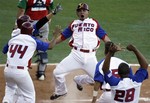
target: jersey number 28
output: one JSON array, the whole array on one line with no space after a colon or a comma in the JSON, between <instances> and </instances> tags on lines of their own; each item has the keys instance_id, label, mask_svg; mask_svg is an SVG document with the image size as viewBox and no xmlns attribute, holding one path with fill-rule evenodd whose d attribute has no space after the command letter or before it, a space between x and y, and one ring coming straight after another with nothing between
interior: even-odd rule
<instances>
[{"instance_id":1,"label":"jersey number 28","mask_svg":"<svg viewBox=\"0 0 150 103\"><path fill-rule=\"evenodd\" d=\"M116 94L115 95L114 100L121 102L130 102L134 100L134 97L135 89L133 88L126 90L116 90Z\"/></svg>"}]
</instances>

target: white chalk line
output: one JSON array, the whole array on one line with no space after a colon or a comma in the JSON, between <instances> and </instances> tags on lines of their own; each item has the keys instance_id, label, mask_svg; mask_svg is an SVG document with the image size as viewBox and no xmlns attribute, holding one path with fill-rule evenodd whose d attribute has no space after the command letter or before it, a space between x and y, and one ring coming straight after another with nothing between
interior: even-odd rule
<instances>
[{"instance_id":1,"label":"white chalk line","mask_svg":"<svg viewBox=\"0 0 150 103\"><path fill-rule=\"evenodd\" d=\"M80 99L76 99L74 100L41 100L38 102L43 103L41 102L45 103L56 102L56 101L61 102L61 101L64 102L62 101L73 102L89 102L93 100L91 99L82 99L78 100ZM140 96L139 101L150 102L150 98L141 97Z\"/></svg>"},{"instance_id":2,"label":"white chalk line","mask_svg":"<svg viewBox=\"0 0 150 103\"><path fill-rule=\"evenodd\" d=\"M81 102L89 101L89 102L93 100L90 99L84 99L80 100L66 100L68 101ZM150 102L150 98L140 97L139 100L140 101ZM52 102L52 100L40 100L40 102L49 103L47 102ZM48 63L47 65L50 66L59 64L57 63ZM139 64L129 64L132 66L139 66ZM4 67L6 65L4 64L0 64L0 67ZM32 63L32 66L36 66L37 64L36 63ZM54 100L57 101L65 101L63 100ZM150 67L150 64L149 65Z\"/></svg>"},{"instance_id":3,"label":"white chalk line","mask_svg":"<svg viewBox=\"0 0 150 103\"><path fill-rule=\"evenodd\" d=\"M48 63L47 65L50 66L59 64L57 63ZM141 66L138 64L130 64L128 65L135 66ZM32 63L32 66L36 66L38 64L36 63ZM4 64L0 64L0 67L4 67L6 65ZM150 64L149 65L150 67Z\"/></svg>"}]
</instances>

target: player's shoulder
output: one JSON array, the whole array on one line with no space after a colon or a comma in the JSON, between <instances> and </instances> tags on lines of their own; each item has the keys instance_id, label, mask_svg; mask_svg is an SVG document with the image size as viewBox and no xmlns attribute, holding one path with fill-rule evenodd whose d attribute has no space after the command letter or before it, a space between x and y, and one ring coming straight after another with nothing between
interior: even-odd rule
<instances>
[{"instance_id":1,"label":"player's shoulder","mask_svg":"<svg viewBox=\"0 0 150 103\"><path fill-rule=\"evenodd\" d=\"M30 35L23 34L19 34L15 36L11 39L24 40L25 40L29 41L34 40L32 36Z\"/></svg>"},{"instance_id":2,"label":"player's shoulder","mask_svg":"<svg viewBox=\"0 0 150 103\"><path fill-rule=\"evenodd\" d=\"M11 37L14 37L20 34L20 29L18 28L16 29L14 29L11 34Z\"/></svg>"},{"instance_id":3,"label":"player's shoulder","mask_svg":"<svg viewBox=\"0 0 150 103\"><path fill-rule=\"evenodd\" d=\"M94 21L98 22L99 21L94 18L88 18Z\"/></svg>"}]
</instances>

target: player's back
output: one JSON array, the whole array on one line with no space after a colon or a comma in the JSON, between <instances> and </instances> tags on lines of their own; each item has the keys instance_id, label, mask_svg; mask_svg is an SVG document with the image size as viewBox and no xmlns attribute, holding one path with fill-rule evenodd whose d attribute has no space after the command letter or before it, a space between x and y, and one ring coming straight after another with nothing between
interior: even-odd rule
<instances>
[{"instance_id":1,"label":"player's back","mask_svg":"<svg viewBox=\"0 0 150 103\"><path fill-rule=\"evenodd\" d=\"M31 60L32 55L33 57L34 52L36 49L36 43L34 39L29 35L21 34L18 35L10 39L8 43L9 48L7 54L7 63L12 66L17 66L15 65L24 66L28 66L28 62L30 58Z\"/></svg>"},{"instance_id":2,"label":"player's back","mask_svg":"<svg viewBox=\"0 0 150 103\"><path fill-rule=\"evenodd\" d=\"M116 101L112 102L113 103L138 103L140 94L140 88L142 83L138 83L129 78L125 78L119 82L117 86L111 86L112 94L112 99Z\"/></svg>"},{"instance_id":3,"label":"player's back","mask_svg":"<svg viewBox=\"0 0 150 103\"><path fill-rule=\"evenodd\" d=\"M118 72L118 67L120 63L125 63L129 65L127 62L119 58L115 57L111 57L110 66L109 68L114 76L119 77ZM102 84L102 89L110 89L110 85L104 81L103 86ZM99 68L102 68L104 61L100 64ZM99 70L102 75L104 75L102 69Z\"/></svg>"}]
</instances>

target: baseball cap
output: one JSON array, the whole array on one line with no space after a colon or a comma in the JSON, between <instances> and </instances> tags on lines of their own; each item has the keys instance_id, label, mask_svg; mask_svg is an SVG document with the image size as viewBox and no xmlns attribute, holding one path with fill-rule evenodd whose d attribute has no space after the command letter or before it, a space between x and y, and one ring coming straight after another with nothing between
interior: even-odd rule
<instances>
[{"instance_id":1,"label":"baseball cap","mask_svg":"<svg viewBox=\"0 0 150 103\"><path fill-rule=\"evenodd\" d=\"M21 33L24 34L31 35L33 31L33 27L31 23L32 22L26 21L28 22L24 22L21 27Z\"/></svg>"},{"instance_id":2,"label":"baseball cap","mask_svg":"<svg viewBox=\"0 0 150 103\"><path fill-rule=\"evenodd\" d=\"M21 27L24 22L30 21L28 22L33 22L33 19L32 21L29 15L23 15L21 16L17 19L17 24L18 28L22 28Z\"/></svg>"},{"instance_id":3,"label":"baseball cap","mask_svg":"<svg viewBox=\"0 0 150 103\"><path fill-rule=\"evenodd\" d=\"M78 11L82 9L90 11L89 10L89 6L85 3L79 3L76 10Z\"/></svg>"}]
</instances>

